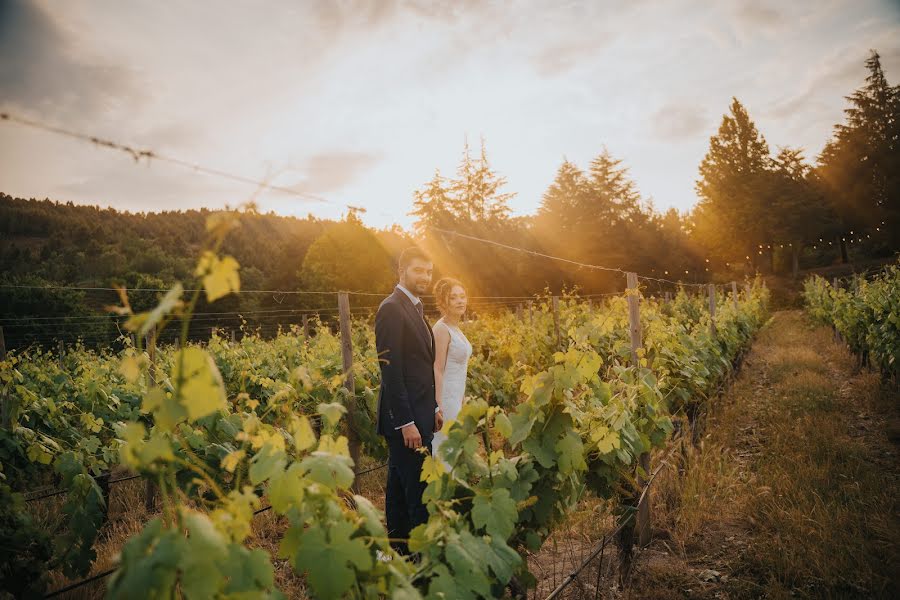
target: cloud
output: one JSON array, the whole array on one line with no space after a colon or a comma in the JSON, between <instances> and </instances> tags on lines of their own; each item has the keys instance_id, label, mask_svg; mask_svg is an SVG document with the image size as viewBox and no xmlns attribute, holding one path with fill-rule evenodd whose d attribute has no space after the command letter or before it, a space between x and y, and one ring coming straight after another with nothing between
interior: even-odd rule
<instances>
[{"instance_id":1,"label":"cloud","mask_svg":"<svg viewBox=\"0 0 900 600\"><path fill-rule=\"evenodd\" d=\"M650 123L651 127L651 135L662 140L675 142L696 137L704 131L710 123L704 108L696 103L676 102L671 102L662 106L652 115Z\"/></svg>"},{"instance_id":2,"label":"cloud","mask_svg":"<svg viewBox=\"0 0 900 600\"><path fill-rule=\"evenodd\" d=\"M57 116L64 115L70 119L85 118L98 112L133 92L131 76L127 69L103 60L77 55L66 32L56 24L50 14L35 3L22 0L0 0L0 94L8 104Z\"/></svg>"},{"instance_id":3,"label":"cloud","mask_svg":"<svg viewBox=\"0 0 900 600\"><path fill-rule=\"evenodd\" d=\"M756 1L744 1L739 4L735 11L737 19L745 26L751 27L774 28L783 20L783 15L776 9L770 6L766 6Z\"/></svg>"},{"instance_id":4,"label":"cloud","mask_svg":"<svg viewBox=\"0 0 900 600\"><path fill-rule=\"evenodd\" d=\"M301 181L288 186L298 192L312 194L328 193L338 191L357 181L361 175L382 160L382 155L378 154L359 152L328 152L314 155L307 159L301 167L293 169L305 173L305 178Z\"/></svg>"}]
</instances>

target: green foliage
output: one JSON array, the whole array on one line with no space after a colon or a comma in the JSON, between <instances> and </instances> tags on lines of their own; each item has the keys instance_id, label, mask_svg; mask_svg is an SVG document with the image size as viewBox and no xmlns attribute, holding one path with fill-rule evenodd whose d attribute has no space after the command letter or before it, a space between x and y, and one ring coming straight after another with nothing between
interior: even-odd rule
<instances>
[{"instance_id":1,"label":"green foliage","mask_svg":"<svg viewBox=\"0 0 900 600\"><path fill-rule=\"evenodd\" d=\"M52 547L48 533L36 525L29 515L21 495L13 492L7 484L0 482L0 561L0 598L42 598L45 592L47 568L52 556Z\"/></svg>"},{"instance_id":2,"label":"green foliage","mask_svg":"<svg viewBox=\"0 0 900 600\"><path fill-rule=\"evenodd\" d=\"M444 425L448 438L440 450L452 469L428 455L423 471L429 520L411 533L410 547L420 555L417 564L392 552L380 514L364 497L346 501L354 476L344 418L351 410L362 429L370 428L379 368L370 326L354 324L355 393L344 391L339 339L323 327L308 341L292 330L268 342L250 334L235 343L215 336L205 349L182 341L182 350L159 348L154 359L135 349L99 355L85 351L69 357L68 371L89 378L47 377L52 361L11 353L4 367L4 385L21 391L12 432L4 434L14 460L9 472L19 486L21 472L41 473L49 461L70 491L68 527L56 550L67 573L81 573L90 565L91 547L104 506L91 470L116 461L152 479L159 487L163 513L128 542L108 590L109 597L276 597L270 556L245 548L254 512L265 497L289 525L277 553L307 578L313 597L498 598L514 574L530 580L521 551L536 550L586 492L617 502L633 480L639 456L663 445L672 429L671 415L714 388L762 320L766 296L757 281L733 308L724 298L714 339L701 309L704 299L686 296L670 307L644 298L645 347L638 364L631 364L626 299L616 298L591 308L569 295L560 303L560 342L555 336L549 298L539 298L533 324L506 313L465 325L477 352L472 362L470 395L457 419ZM185 331L201 292L182 305L178 288L157 306L128 319L136 330L152 320L160 330L179 317ZM83 396L60 416L48 409L62 389ZM197 269L200 287L215 296L220 282L206 279L210 269ZM222 241L216 237L202 260L209 266ZM93 437L97 440L74 451L70 444ZM368 452L375 454L381 447L363 438ZM229 269L227 290L239 286Z\"/></svg>"},{"instance_id":3,"label":"green foliage","mask_svg":"<svg viewBox=\"0 0 900 600\"><path fill-rule=\"evenodd\" d=\"M835 327L851 350L878 368L884 376L896 378L900 371L900 274L900 264L893 264L872 279L855 278L849 288L835 288L821 276L814 276L805 280L803 294L808 312L812 318L821 323Z\"/></svg>"},{"instance_id":4,"label":"green foliage","mask_svg":"<svg viewBox=\"0 0 900 600\"><path fill-rule=\"evenodd\" d=\"M321 290L356 290L361 288L360 282L365 282L364 287L366 291L388 292L396 282L397 276L391 265L391 256L373 233L358 221L349 219L346 221L329 227L312 244L303 259L300 279L308 289Z\"/></svg>"}]
</instances>

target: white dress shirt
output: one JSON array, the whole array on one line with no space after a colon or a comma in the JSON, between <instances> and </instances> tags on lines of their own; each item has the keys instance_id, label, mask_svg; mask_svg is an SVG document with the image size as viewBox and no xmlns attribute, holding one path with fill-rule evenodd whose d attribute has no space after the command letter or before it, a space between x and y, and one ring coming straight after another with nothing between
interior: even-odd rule
<instances>
[{"instance_id":1,"label":"white dress shirt","mask_svg":"<svg viewBox=\"0 0 900 600\"><path fill-rule=\"evenodd\" d=\"M421 299L415 295L403 285L398 283L396 287L404 293L410 300L414 306L421 304ZM410 425L414 424L414 420L410 422L395 428L395 430L399 430ZM440 410L440 407L436 407L435 414Z\"/></svg>"}]
</instances>

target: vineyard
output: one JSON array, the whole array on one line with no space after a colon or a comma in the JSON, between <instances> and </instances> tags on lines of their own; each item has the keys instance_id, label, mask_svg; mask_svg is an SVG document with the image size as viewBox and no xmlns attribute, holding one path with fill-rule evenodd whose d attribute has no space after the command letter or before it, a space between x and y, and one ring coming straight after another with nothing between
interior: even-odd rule
<instances>
[{"instance_id":1,"label":"vineyard","mask_svg":"<svg viewBox=\"0 0 900 600\"><path fill-rule=\"evenodd\" d=\"M900 296L897 292L900 287L900 265L894 264L870 279L854 277L849 288L839 287L837 278L831 283L821 277L817 276L805 280L803 293L809 314L818 322L833 327L836 337L846 342L851 351L858 356L860 366L874 366L885 376L896 380L900 372L897 351L900 346Z\"/></svg>"},{"instance_id":2,"label":"vineyard","mask_svg":"<svg viewBox=\"0 0 900 600\"><path fill-rule=\"evenodd\" d=\"M458 419L444 426L449 436L441 451L453 468L448 474L439 461L426 457L428 523L414 530L409 545L420 557L414 562L393 554L380 513L371 500L355 493L353 454L360 451L373 464L386 453L372 425L379 371L371 322L356 317L347 340L317 321L310 336L294 327L266 340L247 331L238 342L215 336L207 343L155 347L152 339L168 326L187 328L200 292L212 301L241 289L236 261L216 253L232 221L210 220L210 243L196 266L200 286L187 301L177 285L151 311L132 315L124 289L119 307L138 343L119 352L75 348L62 357L35 348L7 355L2 368L4 418L10 426L2 430L4 536L18 544L4 556L3 587L18 596L45 593L47 565L73 579L90 572L98 533L104 525L111 470L142 476L159 499L160 512L127 541L107 586L107 597L277 597L271 555L245 546L255 513L268 508L287 520L277 555L305 577L312 597L497 598L508 584L534 585L521 553L536 550L587 493L612 504L626 529L634 527L635 502L651 451L665 447L676 423L688 427L765 319L767 290L759 281L698 296L681 289L670 302L643 297L635 284L622 295L588 303L575 295L537 296L527 311L500 311L464 325L476 351L470 364L468 399ZM66 495L57 532L38 531L21 496L41 486ZM341 349L352 347L352 378L346 372ZM633 314L639 303L639 348L634 345ZM140 343L150 333L149 348Z\"/></svg>"}]
</instances>

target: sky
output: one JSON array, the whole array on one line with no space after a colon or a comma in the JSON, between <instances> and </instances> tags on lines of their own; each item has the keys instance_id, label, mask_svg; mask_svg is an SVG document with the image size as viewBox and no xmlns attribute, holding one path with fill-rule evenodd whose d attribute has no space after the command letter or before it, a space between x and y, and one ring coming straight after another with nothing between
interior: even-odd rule
<instances>
[{"instance_id":1,"label":"sky","mask_svg":"<svg viewBox=\"0 0 900 600\"><path fill-rule=\"evenodd\" d=\"M453 175L467 141L476 151L483 138L491 165L507 179L514 215L532 214L564 158L584 167L605 148L628 167L641 192L660 210L686 211L697 202L694 187L698 167L733 95L745 105L774 152L781 146L803 147L813 160L843 117L847 95L863 84L869 49L878 49L890 83L900 80L900 0L831 0L780 2L731 0L447 2L416 0L274 1L0 0L0 110L294 190L297 194L266 190L255 195L260 209L287 215L340 218L350 205L366 207L362 219L371 226L411 225L412 194L439 171ZM136 211L154 211L239 205L258 192L253 186L201 174L159 161L137 163L125 154L7 122L0 122L0 193Z\"/></svg>"}]
</instances>

